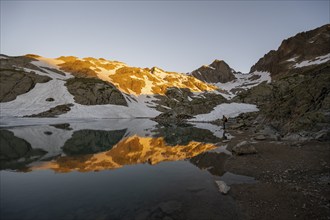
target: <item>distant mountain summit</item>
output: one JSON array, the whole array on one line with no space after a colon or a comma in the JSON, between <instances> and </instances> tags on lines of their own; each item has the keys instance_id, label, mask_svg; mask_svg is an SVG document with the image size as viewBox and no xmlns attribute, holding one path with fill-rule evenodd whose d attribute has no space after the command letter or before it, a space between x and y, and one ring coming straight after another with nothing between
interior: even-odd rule
<instances>
[{"instance_id":1,"label":"distant mountain summit","mask_svg":"<svg viewBox=\"0 0 330 220\"><path fill-rule=\"evenodd\" d=\"M300 33L283 41L277 50L272 50L266 54L254 65L251 68L250 72L261 71L266 71L271 73L271 76L277 76L275 75L291 72L295 72L297 68L301 68L326 62L330 59L330 23L310 31Z\"/></svg>"},{"instance_id":2,"label":"distant mountain summit","mask_svg":"<svg viewBox=\"0 0 330 220\"><path fill-rule=\"evenodd\" d=\"M190 75L191 75L200 80L204 82L211 83L225 83L233 80L236 79L234 73L236 73L225 61L221 60L215 60L209 65L204 65L197 69L191 72Z\"/></svg>"}]
</instances>

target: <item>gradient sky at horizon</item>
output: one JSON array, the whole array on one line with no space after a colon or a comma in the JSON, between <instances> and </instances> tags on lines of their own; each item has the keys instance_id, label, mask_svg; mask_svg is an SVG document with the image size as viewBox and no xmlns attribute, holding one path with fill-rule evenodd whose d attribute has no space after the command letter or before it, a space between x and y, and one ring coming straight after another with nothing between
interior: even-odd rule
<instances>
[{"instance_id":1,"label":"gradient sky at horizon","mask_svg":"<svg viewBox=\"0 0 330 220\"><path fill-rule=\"evenodd\" d=\"M47 57L58 57L64 55L71 55L81 57L101 57L111 60L118 60L126 63L131 66L146 67L157 66L169 71L189 72L205 64L209 64L215 59L223 59L233 68L238 71L248 72L251 66L270 50L277 49L281 41L298 33L316 28L330 22L329 13L330 9L329 0L323 1L5 1L1 0L1 53L9 55L21 55L32 53Z\"/></svg>"}]
</instances>

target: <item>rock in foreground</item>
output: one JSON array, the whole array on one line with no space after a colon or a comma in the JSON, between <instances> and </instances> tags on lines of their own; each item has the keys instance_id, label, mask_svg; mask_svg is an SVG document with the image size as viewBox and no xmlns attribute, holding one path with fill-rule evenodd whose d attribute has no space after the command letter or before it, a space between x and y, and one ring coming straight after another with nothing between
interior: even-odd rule
<instances>
[{"instance_id":1,"label":"rock in foreground","mask_svg":"<svg viewBox=\"0 0 330 220\"><path fill-rule=\"evenodd\" d=\"M233 147L232 151L237 155L243 155L252 154L256 154L257 152L256 148L250 143L246 141L242 141L244 142L241 142L234 147Z\"/></svg>"}]
</instances>

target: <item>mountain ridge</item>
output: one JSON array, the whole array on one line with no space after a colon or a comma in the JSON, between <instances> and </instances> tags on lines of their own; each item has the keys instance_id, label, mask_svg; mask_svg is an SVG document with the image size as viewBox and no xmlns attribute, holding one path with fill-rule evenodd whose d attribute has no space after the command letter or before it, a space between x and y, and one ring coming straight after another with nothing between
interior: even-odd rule
<instances>
[{"instance_id":1,"label":"mountain ridge","mask_svg":"<svg viewBox=\"0 0 330 220\"><path fill-rule=\"evenodd\" d=\"M293 69L304 67L314 59L325 62L330 59L329 53L330 51L330 24L327 24L312 30L304 32L299 33L293 36L282 41L280 45L277 50L271 50L261 58L251 67L250 72L259 71L266 71L271 73L271 76L275 76L281 73L289 73L291 70L296 71Z\"/></svg>"}]
</instances>

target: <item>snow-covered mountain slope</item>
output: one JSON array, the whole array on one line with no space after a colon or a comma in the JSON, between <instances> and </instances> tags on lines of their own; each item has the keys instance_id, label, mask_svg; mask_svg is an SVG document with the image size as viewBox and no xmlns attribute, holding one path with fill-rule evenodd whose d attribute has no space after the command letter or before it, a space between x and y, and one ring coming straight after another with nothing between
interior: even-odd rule
<instances>
[{"instance_id":1,"label":"snow-covered mountain slope","mask_svg":"<svg viewBox=\"0 0 330 220\"><path fill-rule=\"evenodd\" d=\"M68 90L65 84L65 80L74 77L67 72L64 77L51 70L44 70L47 72L43 72L36 70L33 71L38 74L49 76L52 80L45 83L37 83L35 87L27 93L20 95L13 101L1 103L1 117L16 116L21 117L40 113L60 105L74 104L68 113L59 115L59 117L78 118L121 118L144 117L154 117L160 113L154 109L147 107L147 103L151 98L140 96L139 98L129 99L128 106L110 105L112 104L104 105L82 105L75 102L74 97ZM42 68L46 64L42 62L37 62L38 66ZM25 71L31 71L30 69L24 68ZM51 98L54 101L46 101ZM128 98L131 96L127 95L125 96Z\"/></svg>"},{"instance_id":2,"label":"snow-covered mountain slope","mask_svg":"<svg viewBox=\"0 0 330 220\"><path fill-rule=\"evenodd\" d=\"M131 67L124 63L116 61L109 61L101 58L99 59L89 57L87 58L79 58L71 56L61 57L54 59L48 59L34 55L29 56L40 61L34 62L33 63L38 65L42 62L46 62L50 65L54 66L59 69L70 73L76 76L91 77L96 77L105 81L107 81L113 84L121 91L128 94L141 95L165 94L167 88L173 87L182 88L188 88L193 92L211 91L216 89L214 86L204 83L193 77L174 72L167 72L157 67L147 68Z\"/></svg>"},{"instance_id":3,"label":"snow-covered mountain slope","mask_svg":"<svg viewBox=\"0 0 330 220\"><path fill-rule=\"evenodd\" d=\"M167 72L155 67L151 69L145 68L130 67L121 62L90 58L62 57L52 59L30 54L22 57L11 57L3 55L0 57L1 65L1 84L3 88L0 93L1 109L1 117L47 117L70 118L123 118L154 117L165 111L169 111L174 108L179 109L183 106L192 105L189 114L200 114L201 107L203 107L202 114L212 111L215 106L222 103L221 94L228 95L222 89L220 93L216 86L201 81L192 76L173 72ZM188 91L190 95L186 97L182 95ZM29 83L19 84L23 80ZM177 94L173 100L174 90ZM186 99L187 103L181 99ZM242 85L238 82L237 86ZM40 79L37 77L45 77Z\"/></svg>"}]
</instances>

